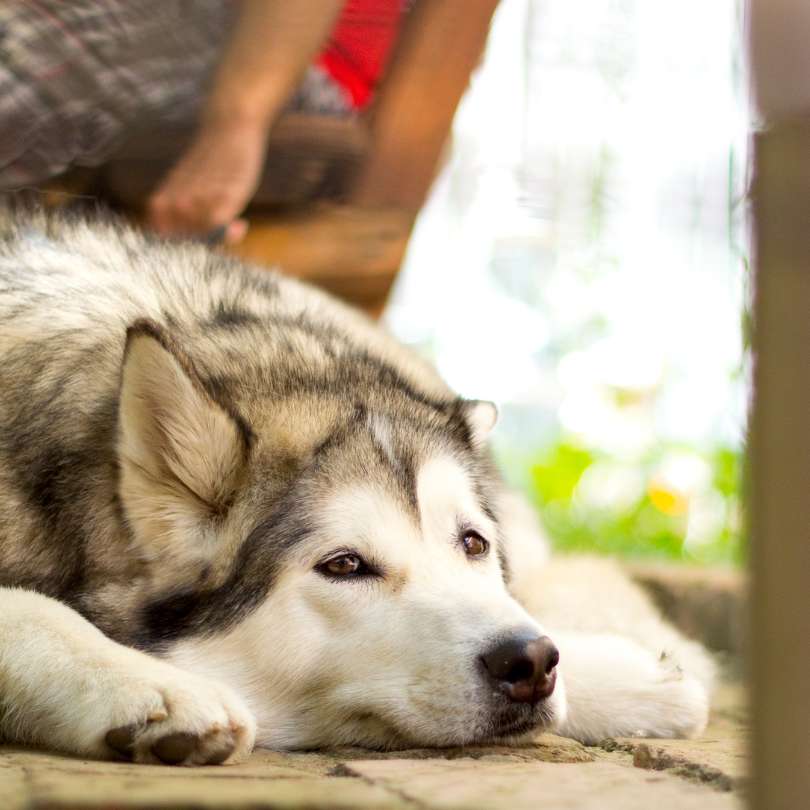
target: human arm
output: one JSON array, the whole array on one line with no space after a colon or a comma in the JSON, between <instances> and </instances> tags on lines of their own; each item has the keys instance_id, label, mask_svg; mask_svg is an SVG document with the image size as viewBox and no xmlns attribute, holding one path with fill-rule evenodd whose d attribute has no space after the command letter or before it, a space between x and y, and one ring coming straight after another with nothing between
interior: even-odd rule
<instances>
[{"instance_id":1,"label":"human arm","mask_svg":"<svg viewBox=\"0 0 810 810\"><path fill-rule=\"evenodd\" d=\"M262 171L268 132L331 31L345 0L244 0L205 105L197 132L191 144L151 197L148 204L148 221L158 232L166 234L206 233L221 226L226 226L226 241L238 241L246 226L237 220L255 191Z\"/></svg>"}]
</instances>

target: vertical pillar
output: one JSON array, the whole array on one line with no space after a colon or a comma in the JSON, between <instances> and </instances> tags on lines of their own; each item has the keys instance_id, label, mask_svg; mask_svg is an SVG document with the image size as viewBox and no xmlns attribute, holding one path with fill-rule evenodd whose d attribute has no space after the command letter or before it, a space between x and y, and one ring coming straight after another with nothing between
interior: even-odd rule
<instances>
[{"instance_id":1,"label":"vertical pillar","mask_svg":"<svg viewBox=\"0 0 810 810\"><path fill-rule=\"evenodd\" d=\"M754 810L793 810L810 806L810 48L810 5L804 0L750 0L752 80L763 125L754 138L753 226L754 248L754 394L750 464L751 556L752 598L749 651L753 690L753 782L751 800Z\"/></svg>"}]
</instances>

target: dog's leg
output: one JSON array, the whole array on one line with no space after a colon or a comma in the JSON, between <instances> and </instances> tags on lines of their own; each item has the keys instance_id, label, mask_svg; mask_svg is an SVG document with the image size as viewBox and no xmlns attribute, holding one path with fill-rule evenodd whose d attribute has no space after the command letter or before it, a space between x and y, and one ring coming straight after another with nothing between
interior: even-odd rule
<instances>
[{"instance_id":1,"label":"dog's leg","mask_svg":"<svg viewBox=\"0 0 810 810\"><path fill-rule=\"evenodd\" d=\"M610 736L678 737L699 734L706 721L715 668L709 653L697 643L685 638L659 614L648 598L612 560L563 556L532 570L532 577L520 579L518 597L530 613L542 623L560 650L562 681L567 692L569 711L567 720L560 725L560 733L593 743Z\"/></svg>"},{"instance_id":2,"label":"dog's leg","mask_svg":"<svg viewBox=\"0 0 810 810\"><path fill-rule=\"evenodd\" d=\"M555 558L543 567L535 570L532 580L524 583L518 597L526 609L546 627L565 632L620 636L634 642L657 656L663 651L672 656L683 670L694 676L711 692L715 678L715 664L709 653L697 642L686 638L662 617L649 598L627 575L614 560L600 558L572 556Z\"/></svg>"},{"instance_id":3,"label":"dog's leg","mask_svg":"<svg viewBox=\"0 0 810 810\"><path fill-rule=\"evenodd\" d=\"M191 674L141 652L113 642L72 609L43 595L20 589L0 588L0 737L7 741L33 744L81 755L101 758L124 757L139 762L193 765L240 761L251 751L256 723L239 698L223 685Z\"/></svg>"},{"instance_id":4,"label":"dog's leg","mask_svg":"<svg viewBox=\"0 0 810 810\"><path fill-rule=\"evenodd\" d=\"M632 639L616 635L555 632L552 627L550 631L560 651L560 669L567 699L567 715L557 728L558 733L592 745L607 737L631 736L652 737L689 737L697 735L706 727L709 705L709 692L700 678L682 669L677 659L670 653L663 651L657 654Z\"/></svg>"}]
</instances>

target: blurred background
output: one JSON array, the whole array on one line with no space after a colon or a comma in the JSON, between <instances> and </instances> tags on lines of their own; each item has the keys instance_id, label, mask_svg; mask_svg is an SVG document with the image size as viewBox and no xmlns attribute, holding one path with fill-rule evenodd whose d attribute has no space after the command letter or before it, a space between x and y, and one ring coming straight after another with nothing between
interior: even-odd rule
<instances>
[{"instance_id":1,"label":"blurred background","mask_svg":"<svg viewBox=\"0 0 810 810\"><path fill-rule=\"evenodd\" d=\"M495 399L502 415L493 440L507 478L529 495L558 548L716 563L740 564L745 554L740 498L741 455L745 438L747 360L746 311L748 276L743 226L747 126L740 49L742 6L738 0L651 2L624 0L503 0L496 11L483 62L458 110L445 163L418 220L384 321L400 338L430 356L450 384L465 396Z\"/></svg>"}]
</instances>

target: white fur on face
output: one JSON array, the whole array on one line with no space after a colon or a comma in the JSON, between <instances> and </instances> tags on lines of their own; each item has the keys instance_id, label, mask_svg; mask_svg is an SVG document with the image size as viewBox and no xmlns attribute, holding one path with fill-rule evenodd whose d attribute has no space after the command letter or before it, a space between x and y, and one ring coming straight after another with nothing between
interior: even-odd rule
<instances>
[{"instance_id":1,"label":"white fur on face","mask_svg":"<svg viewBox=\"0 0 810 810\"><path fill-rule=\"evenodd\" d=\"M299 747L346 743L382 746L462 744L492 736L496 725L515 720L539 721L541 712L561 716L564 712L562 683L545 707L536 711L525 705L511 704L484 679L479 658L499 638L517 633L542 633L537 624L508 594L499 565L497 528L481 509L464 467L447 455L427 461L417 476L418 515L412 513L382 488L356 483L330 496L317 513L319 529L314 539L301 545L265 604L222 638L183 643L174 654L177 662L224 678L241 692L257 716L259 743L275 747ZM325 557L340 550L355 552L382 571L382 577L331 581L313 569ZM472 528L491 543L489 554L481 559L467 558L459 537L460 527Z\"/></svg>"}]
</instances>

